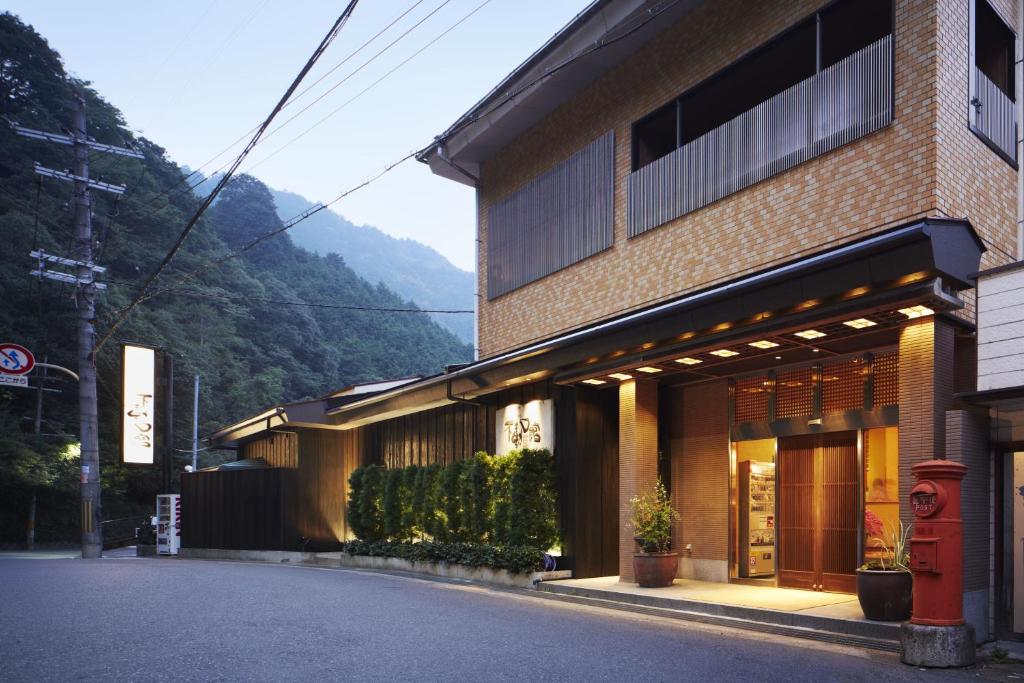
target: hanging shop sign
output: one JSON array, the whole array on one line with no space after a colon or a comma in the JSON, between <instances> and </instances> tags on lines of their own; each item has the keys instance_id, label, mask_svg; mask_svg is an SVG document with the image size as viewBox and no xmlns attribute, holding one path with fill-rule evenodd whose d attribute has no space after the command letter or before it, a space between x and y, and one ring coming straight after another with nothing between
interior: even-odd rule
<instances>
[{"instance_id":1,"label":"hanging shop sign","mask_svg":"<svg viewBox=\"0 0 1024 683\"><path fill-rule=\"evenodd\" d=\"M123 346L122 369L122 458L124 463L143 464L153 464L156 435L155 372L155 349L126 344Z\"/></svg>"},{"instance_id":2,"label":"hanging shop sign","mask_svg":"<svg viewBox=\"0 0 1024 683\"><path fill-rule=\"evenodd\" d=\"M538 399L522 404L510 404L497 411L496 422L496 450L498 455L504 455L514 450L527 449L546 449L554 452L554 405L551 399Z\"/></svg>"}]
</instances>

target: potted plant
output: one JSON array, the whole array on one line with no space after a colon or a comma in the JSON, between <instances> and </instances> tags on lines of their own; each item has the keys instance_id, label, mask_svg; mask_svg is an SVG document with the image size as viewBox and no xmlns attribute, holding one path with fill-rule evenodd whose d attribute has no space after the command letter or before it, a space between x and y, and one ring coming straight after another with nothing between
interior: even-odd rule
<instances>
[{"instance_id":1,"label":"potted plant","mask_svg":"<svg viewBox=\"0 0 1024 683\"><path fill-rule=\"evenodd\" d=\"M640 587L664 587L672 585L678 568L678 553L671 552L671 523L679 516L672 508L663 484L659 480L649 492L634 497L630 500L631 514L629 525L635 533L634 538L640 549L639 553L634 554L633 564L635 576Z\"/></svg>"},{"instance_id":2,"label":"potted plant","mask_svg":"<svg viewBox=\"0 0 1024 683\"><path fill-rule=\"evenodd\" d=\"M866 619L878 621L905 621L911 617L912 605L912 574L909 569L909 556L908 545L911 528L900 523L886 528L876 514L869 510L865 514L865 533L869 540L874 540L880 551L878 557L872 558L857 570L857 595Z\"/></svg>"}]
</instances>

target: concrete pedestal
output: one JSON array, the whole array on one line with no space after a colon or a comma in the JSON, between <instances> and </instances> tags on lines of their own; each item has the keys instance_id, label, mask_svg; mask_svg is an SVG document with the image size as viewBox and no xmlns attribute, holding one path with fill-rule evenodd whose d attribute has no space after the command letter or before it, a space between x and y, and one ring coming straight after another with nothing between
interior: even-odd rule
<instances>
[{"instance_id":1,"label":"concrete pedestal","mask_svg":"<svg viewBox=\"0 0 1024 683\"><path fill-rule=\"evenodd\" d=\"M968 624L953 626L929 626L906 622L900 627L901 659L905 664L917 666L941 668L971 666L975 661L976 649L974 628Z\"/></svg>"}]
</instances>

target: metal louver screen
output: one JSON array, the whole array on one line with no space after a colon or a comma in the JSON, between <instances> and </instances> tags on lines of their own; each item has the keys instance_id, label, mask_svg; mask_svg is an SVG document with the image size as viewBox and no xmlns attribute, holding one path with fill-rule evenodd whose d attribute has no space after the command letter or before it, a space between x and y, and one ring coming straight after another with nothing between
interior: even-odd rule
<instances>
[{"instance_id":1,"label":"metal louver screen","mask_svg":"<svg viewBox=\"0 0 1024 683\"><path fill-rule=\"evenodd\" d=\"M894 352L878 355L875 359L873 365L873 402L875 406L897 405L899 401L898 390L898 355Z\"/></svg>"},{"instance_id":2,"label":"metal louver screen","mask_svg":"<svg viewBox=\"0 0 1024 683\"><path fill-rule=\"evenodd\" d=\"M734 421L737 423L768 420L768 410L769 400L772 390L772 383L767 375L736 380L735 387L734 414Z\"/></svg>"},{"instance_id":3,"label":"metal louver screen","mask_svg":"<svg viewBox=\"0 0 1024 683\"><path fill-rule=\"evenodd\" d=\"M610 131L550 170L534 179L505 199L491 206L488 212L487 286L489 298L494 298L578 262L611 246L613 238L614 166L614 132Z\"/></svg>"},{"instance_id":4,"label":"metal louver screen","mask_svg":"<svg viewBox=\"0 0 1024 683\"><path fill-rule=\"evenodd\" d=\"M893 120L892 35L883 38L760 104L630 175L628 181L628 235L633 237L709 204L881 128Z\"/></svg>"},{"instance_id":5,"label":"metal louver screen","mask_svg":"<svg viewBox=\"0 0 1024 683\"><path fill-rule=\"evenodd\" d=\"M864 408L864 389L863 372L864 364L858 359L852 359L839 363L827 364L823 367L822 376L822 414L830 414L843 412L849 410L859 410Z\"/></svg>"},{"instance_id":6,"label":"metal louver screen","mask_svg":"<svg viewBox=\"0 0 1024 683\"><path fill-rule=\"evenodd\" d=\"M814 396L813 371L810 367L781 373L777 379L776 402L776 419L813 415L814 410Z\"/></svg>"}]
</instances>

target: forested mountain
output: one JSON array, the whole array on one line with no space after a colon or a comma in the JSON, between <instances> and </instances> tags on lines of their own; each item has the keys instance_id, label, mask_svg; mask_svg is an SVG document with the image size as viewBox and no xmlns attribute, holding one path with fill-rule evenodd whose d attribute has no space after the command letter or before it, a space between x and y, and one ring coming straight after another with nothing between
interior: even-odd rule
<instances>
[{"instance_id":1,"label":"forested mountain","mask_svg":"<svg viewBox=\"0 0 1024 683\"><path fill-rule=\"evenodd\" d=\"M127 468L118 464L119 340L133 340L164 348L175 357L176 446L183 448L190 442L192 375L202 376L200 411L202 435L273 403L318 395L349 383L437 372L446 364L470 360L472 350L423 313L379 310L416 308L409 298L358 276L339 255L320 256L295 245L286 233L187 279L186 274L281 226L271 193L258 180L243 176L233 181L195 229L158 284L173 289L145 301L98 355L101 447L105 519L151 507L159 478L156 468ZM92 192L97 262L109 269L100 279L109 286L99 297L97 329L101 336L108 328L113 314L127 304L145 277L159 263L198 204L179 169L155 142L133 135L118 111L85 83L69 75L60 58L36 32L5 12L0 18L0 114L27 127L65 133L70 126L72 93L85 94L89 134L99 142L136 148L145 154L145 161L92 153L91 176L128 187L120 201L103 192ZM30 277L33 248L72 257L71 184L34 174L33 161L58 170L71 166L71 148L21 137L0 120L0 302L0 341L18 341L55 364L76 368L74 302L71 286ZM39 497L39 539L75 537L77 525L77 398L74 383L51 377L44 398L42 437L29 434L36 392L18 388L0 388L0 543L23 538L25 511L33 486ZM217 454L207 454L205 465L217 460Z\"/></svg>"},{"instance_id":2,"label":"forested mountain","mask_svg":"<svg viewBox=\"0 0 1024 683\"><path fill-rule=\"evenodd\" d=\"M319 213L295 227L290 234L297 245L323 255L339 253L354 271L371 282L381 282L402 296L416 302L421 308L475 310L475 275L456 267L437 251L415 240L395 238L372 226L357 226L331 210ZM290 219L315 203L297 194L270 188L281 220ZM434 319L468 344L474 341L473 315L435 314Z\"/></svg>"}]
</instances>

